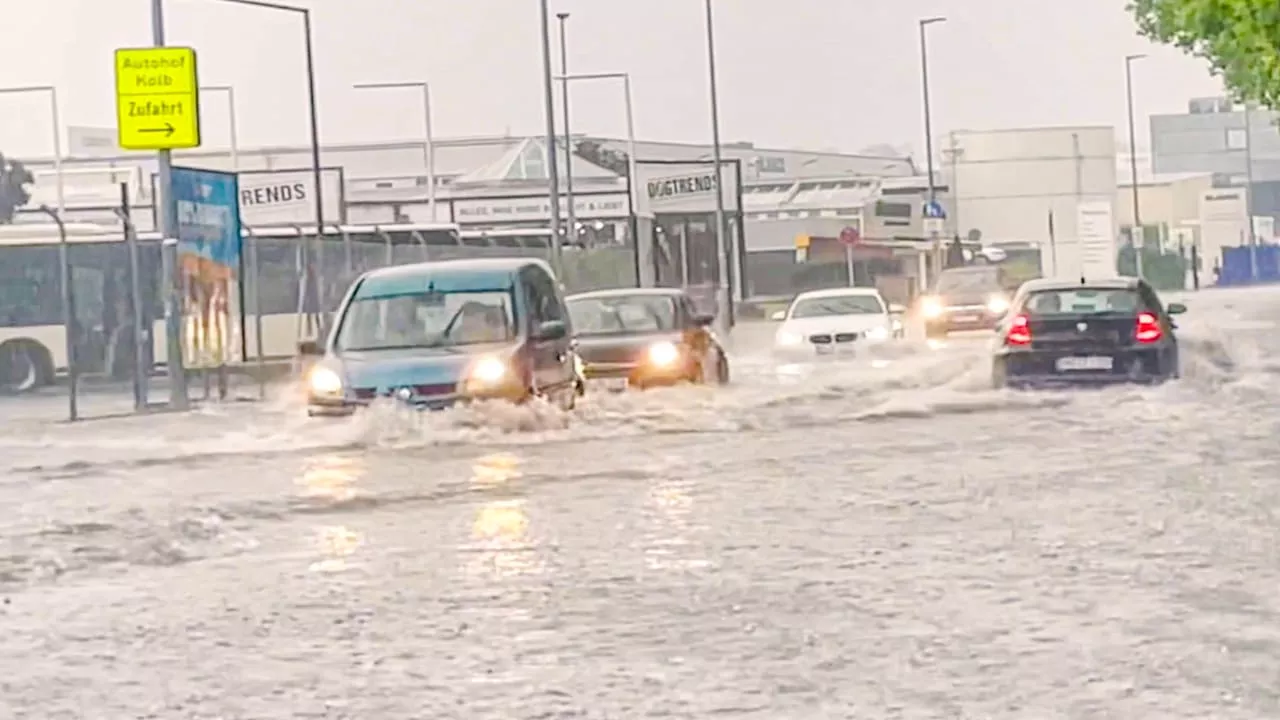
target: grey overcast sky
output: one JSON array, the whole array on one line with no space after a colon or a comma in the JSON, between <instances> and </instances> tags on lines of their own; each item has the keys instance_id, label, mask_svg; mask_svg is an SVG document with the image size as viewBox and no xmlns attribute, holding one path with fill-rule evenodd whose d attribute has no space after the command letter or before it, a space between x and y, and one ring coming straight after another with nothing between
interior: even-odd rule
<instances>
[{"instance_id":1,"label":"grey overcast sky","mask_svg":"<svg viewBox=\"0 0 1280 720\"><path fill-rule=\"evenodd\" d=\"M769 147L855 150L876 144L923 146L916 19L943 14L949 21L929 30L935 132L1044 125L1111 124L1125 133L1123 55L1150 53L1135 70L1141 129L1148 114L1183 111L1187 97L1215 94L1221 87L1201 62L1137 38L1122 0L717 0L717 36L723 137ZM337 142L419 138L421 111L411 91L352 92L354 82L426 80L432 84L437 136L537 133L543 128L537 0L296 0L314 13L322 141ZM569 11L570 71L625 71L633 74L638 131L644 138L697 142L709 136L702 0L556 0L552 11ZM202 83L236 86L242 146L304 143L307 133L300 21L292 14L226 5L216 0L166 0L168 42L198 48ZM55 84L60 90L64 125L112 126L112 49L150 44L149 0L8 0L2 13L7 41L0 44L0 87ZM51 146L46 103L35 97L0 96L0 150L16 155L48 154ZM617 84L578 84L573 95L574 130L621 135L625 127ZM221 96L205 99L206 146L226 146L228 120Z\"/></svg>"}]
</instances>

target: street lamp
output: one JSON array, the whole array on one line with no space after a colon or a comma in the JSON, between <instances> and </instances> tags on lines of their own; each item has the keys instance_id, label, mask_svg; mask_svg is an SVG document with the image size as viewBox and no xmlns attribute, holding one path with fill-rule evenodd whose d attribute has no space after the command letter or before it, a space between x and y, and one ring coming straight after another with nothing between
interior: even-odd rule
<instances>
[{"instance_id":1,"label":"street lamp","mask_svg":"<svg viewBox=\"0 0 1280 720\"><path fill-rule=\"evenodd\" d=\"M543 64L544 102L545 121L546 125L545 148L546 167L549 185L552 243L552 265L558 276L562 277L563 270L562 255L563 250L561 233L559 201L560 199L555 126L553 77L550 39L549 0L540 0L540 18Z\"/></svg>"},{"instance_id":2,"label":"street lamp","mask_svg":"<svg viewBox=\"0 0 1280 720\"><path fill-rule=\"evenodd\" d=\"M586 73L554 76L556 80L562 82L567 93L570 81L603 80L621 80L623 84L628 146L628 186L632 208L636 207L637 194L636 183L637 179L636 168L636 140L632 91L629 73L614 72L612 73Z\"/></svg>"},{"instance_id":3,"label":"street lamp","mask_svg":"<svg viewBox=\"0 0 1280 720\"><path fill-rule=\"evenodd\" d=\"M570 107L569 86L566 81L562 86L562 92L565 152L565 184L567 232L571 242L576 244L577 238L577 227L573 193L572 170L573 153L569 119ZM559 22L560 67L562 75L568 75L567 56L567 43L566 26L570 13L562 12L556 15Z\"/></svg>"},{"instance_id":4,"label":"street lamp","mask_svg":"<svg viewBox=\"0 0 1280 720\"><path fill-rule=\"evenodd\" d=\"M1135 273L1139 279L1143 278L1144 271L1142 254L1144 242L1140 210L1135 117L1132 74L1132 62L1144 58L1145 54L1132 54L1125 56L1126 95L1128 118L1128 128L1130 151L1131 190L1133 223L1131 227L1130 237L1135 259Z\"/></svg>"},{"instance_id":5,"label":"street lamp","mask_svg":"<svg viewBox=\"0 0 1280 720\"><path fill-rule=\"evenodd\" d=\"M424 142L423 146L424 156L424 165L427 174L429 211L432 221L438 220L437 209L435 158L431 95L429 83L424 81L414 82L367 83L354 84L353 88L358 90L397 89L420 89L422 98Z\"/></svg>"},{"instance_id":6,"label":"street lamp","mask_svg":"<svg viewBox=\"0 0 1280 720\"><path fill-rule=\"evenodd\" d=\"M200 86L200 92L216 92L225 93L227 98L228 119L229 125L229 139L232 168L236 173L240 171L237 119L235 100L235 92L232 86L220 85L222 86Z\"/></svg>"},{"instance_id":7,"label":"street lamp","mask_svg":"<svg viewBox=\"0 0 1280 720\"><path fill-rule=\"evenodd\" d=\"M217 2L297 13L301 15L303 22L305 62L307 82L311 149L315 204L316 235L322 234L325 226L324 217L324 206L316 87L311 19L310 10L298 7L259 0L216 0ZM153 6L159 7L161 0L152 0ZM164 45L161 37L155 44Z\"/></svg>"},{"instance_id":8,"label":"street lamp","mask_svg":"<svg viewBox=\"0 0 1280 720\"><path fill-rule=\"evenodd\" d=\"M50 103L54 164L56 179L56 191L57 209L60 214L65 215L65 189L62 165L62 155L60 117L56 86L27 86L24 87L0 88L0 94L26 94L43 93L48 95Z\"/></svg>"},{"instance_id":9,"label":"street lamp","mask_svg":"<svg viewBox=\"0 0 1280 720\"><path fill-rule=\"evenodd\" d=\"M930 204L936 201L936 188L935 184L931 110L928 67L927 40L926 30L928 26L946 21L945 17L934 17L919 20L919 41L921 57L921 71L926 149L926 158L928 178L928 196Z\"/></svg>"},{"instance_id":10,"label":"street lamp","mask_svg":"<svg viewBox=\"0 0 1280 720\"><path fill-rule=\"evenodd\" d=\"M721 325L726 330L732 327L733 317L732 299L729 294L729 256L726 243L723 175L722 170L722 152L720 134L713 10L711 0L705 0L705 23L708 63L709 91L715 186L715 227L719 291L716 295Z\"/></svg>"}]
</instances>

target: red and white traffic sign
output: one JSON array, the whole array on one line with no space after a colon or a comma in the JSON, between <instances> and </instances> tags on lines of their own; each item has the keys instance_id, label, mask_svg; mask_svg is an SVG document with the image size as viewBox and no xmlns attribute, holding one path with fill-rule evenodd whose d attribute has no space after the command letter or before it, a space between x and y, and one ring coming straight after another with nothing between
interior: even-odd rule
<instances>
[{"instance_id":1,"label":"red and white traffic sign","mask_svg":"<svg viewBox=\"0 0 1280 720\"><path fill-rule=\"evenodd\" d=\"M849 226L851 227L845 227L840 233L839 238L840 242L848 246L858 245L861 239L860 234L856 228Z\"/></svg>"}]
</instances>

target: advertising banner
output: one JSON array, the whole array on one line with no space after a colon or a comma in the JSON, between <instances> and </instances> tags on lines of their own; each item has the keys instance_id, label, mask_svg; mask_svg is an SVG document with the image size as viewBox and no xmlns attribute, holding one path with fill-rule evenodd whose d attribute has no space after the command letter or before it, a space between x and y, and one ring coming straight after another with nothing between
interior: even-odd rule
<instances>
[{"instance_id":1,"label":"advertising banner","mask_svg":"<svg viewBox=\"0 0 1280 720\"><path fill-rule=\"evenodd\" d=\"M242 246L238 180L235 174L174 166L172 171L173 195L176 208L178 265L184 290L183 315L183 344L186 367L196 369L206 369L224 366L241 355L243 332L240 284Z\"/></svg>"}]
</instances>

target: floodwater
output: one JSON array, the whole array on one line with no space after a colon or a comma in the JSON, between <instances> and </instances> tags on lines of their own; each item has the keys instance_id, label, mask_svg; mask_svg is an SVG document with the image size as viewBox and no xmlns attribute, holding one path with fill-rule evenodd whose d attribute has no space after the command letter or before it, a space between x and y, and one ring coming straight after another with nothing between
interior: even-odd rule
<instances>
[{"instance_id":1,"label":"floodwater","mask_svg":"<svg viewBox=\"0 0 1280 720\"><path fill-rule=\"evenodd\" d=\"M1183 329L1185 379L1163 387L1024 394L991 391L982 340L957 340L939 348L917 343L847 362L781 366L760 349L771 328L743 328L734 339L734 385L592 398L570 416L545 408L479 408L418 417L382 410L338 422L307 419L290 392L264 404L235 404L188 414L61 425L47 423L51 399L5 402L0 436L0 718L143 718L1016 718L1228 719L1280 717L1280 534L1275 517L1280 479L1277 418L1280 292L1255 290L1190 294Z\"/></svg>"}]
</instances>

